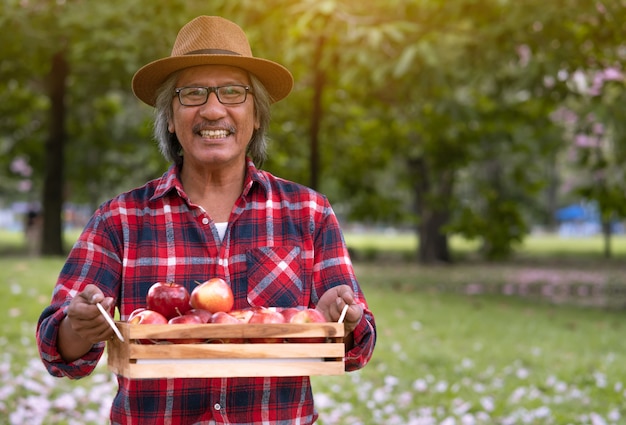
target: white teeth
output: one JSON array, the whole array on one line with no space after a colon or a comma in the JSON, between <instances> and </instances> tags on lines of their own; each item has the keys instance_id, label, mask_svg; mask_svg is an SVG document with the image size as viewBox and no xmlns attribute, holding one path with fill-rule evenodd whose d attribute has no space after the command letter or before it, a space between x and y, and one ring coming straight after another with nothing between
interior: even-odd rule
<instances>
[{"instance_id":1,"label":"white teeth","mask_svg":"<svg viewBox=\"0 0 626 425\"><path fill-rule=\"evenodd\" d=\"M200 135L205 138L223 138L228 136L229 135L229 131L225 130L202 130L201 132L200 130Z\"/></svg>"}]
</instances>

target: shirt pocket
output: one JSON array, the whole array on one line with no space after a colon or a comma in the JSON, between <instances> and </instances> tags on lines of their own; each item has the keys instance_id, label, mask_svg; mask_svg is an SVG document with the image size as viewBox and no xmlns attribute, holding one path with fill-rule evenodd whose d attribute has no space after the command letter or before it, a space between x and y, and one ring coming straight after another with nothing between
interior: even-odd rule
<instances>
[{"instance_id":1,"label":"shirt pocket","mask_svg":"<svg viewBox=\"0 0 626 425\"><path fill-rule=\"evenodd\" d=\"M280 246L276 247L261 247L249 250L246 254L248 287L247 300L252 307L293 307L302 305L304 286L304 282L301 273L302 269L301 262L301 248L296 246Z\"/></svg>"}]
</instances>

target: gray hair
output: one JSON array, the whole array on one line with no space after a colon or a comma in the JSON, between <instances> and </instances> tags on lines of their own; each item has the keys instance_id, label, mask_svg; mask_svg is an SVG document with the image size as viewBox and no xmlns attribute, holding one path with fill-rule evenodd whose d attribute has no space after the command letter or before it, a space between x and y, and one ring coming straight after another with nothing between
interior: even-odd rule
<instances>
[{"instance_id":1,"label":"gray hair","mask_svg":"<svg viewBox=\"0 0 626 425\"><path fill-rule=\"evenodd\" d=\"M162 154L167 160L179 165L183 163L182 148L175 133L171 133L168 128L168 123L173 117L172 99L180 71L169 76L157 91L155 106L155 116L153 133ZM267 138L266 134L270 123L270 106L272 102L271 97L261 82L253 75L249 73L251 91L254 102L254 112L259 122L259 128L253 134L247 148L247 155L251 157L257 167L261 167L267 156Z\"/></svg>"}]
</instances>

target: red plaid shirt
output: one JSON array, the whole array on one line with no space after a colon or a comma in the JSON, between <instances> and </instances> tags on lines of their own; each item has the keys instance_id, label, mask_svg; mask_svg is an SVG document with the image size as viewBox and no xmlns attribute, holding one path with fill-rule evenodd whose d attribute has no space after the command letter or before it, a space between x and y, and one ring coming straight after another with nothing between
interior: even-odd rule
<instances>
[{"instance_id":1,"label":"red plaid shirt","mask_svg":"<svg viewBox=\"0 0 626 425\"><path fill-rule=\"evenodd\" d=\"M110 200L97 210L71 251L58 279L50 305L41 315L37 330L37 340L42 360L52 375L80 378L91 373L102 356L105 344L99 343L80 359L68 364L61 359L56 346L57 332L70 300L88 284L96 284L108 296L115 297L123 321L136 308L145 306L147 290L156 281L176 281L191 290L195 282L219 275L229 282L235 295L235 309L257 306L315 306L321 294L335 285L346 284L352 286L358 301L365 306L365 315L354 331L355 347L346 354L346 371L362 368L371 359L376 337L374 318L358 285L337 220L326 198L314 191L259 170L250 161L243 193L234 206L224 238L221 243L216 228L203 209L190 202L182 187L175 166L159 179ZM157 379L135 380L118 377L119 388L110 412L113 424L238 424L245 425L311 424L317 419L309 377L230 378L226 379Z\"/></svg>"}]
</instances>

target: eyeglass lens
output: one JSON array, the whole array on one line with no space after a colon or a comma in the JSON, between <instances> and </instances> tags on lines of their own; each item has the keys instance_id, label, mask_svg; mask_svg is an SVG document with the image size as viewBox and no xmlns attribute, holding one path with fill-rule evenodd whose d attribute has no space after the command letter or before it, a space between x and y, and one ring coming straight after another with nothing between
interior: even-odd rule
<instances>
[{"instance_id":1,"label":"eyeglass lens","mask_svg":"<svg viewBox=\"0 0 626 425\"><path fill-rule=\"evenodd\" d=\"M248 86L238 85L226 85L228 86L210 87L185 87L176 89L181 104L187 106L197 106L206 103L211 92L215 92L220 103L225 104L237 104L245 102L249 88Z\"/></svg>"}]
</instances>

